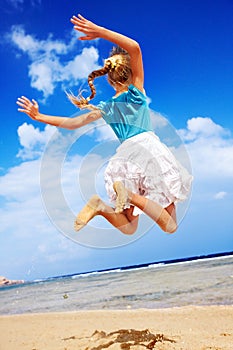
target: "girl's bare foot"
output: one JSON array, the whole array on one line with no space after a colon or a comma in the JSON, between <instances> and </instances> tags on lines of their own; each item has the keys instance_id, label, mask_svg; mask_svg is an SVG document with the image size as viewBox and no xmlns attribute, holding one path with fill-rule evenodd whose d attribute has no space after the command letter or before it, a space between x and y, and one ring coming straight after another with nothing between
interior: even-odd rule
<instances>
[{"instance_id":1,"label":"girl's bare foot","mask_svg":"<svg viewBox=\"0 0 233 350\"><path fill-rule=\"evenodd\" d=\"M118 181L115 181L113 185L114 190L116 193L117 194L116 203L115 213L119 213L123 212L125 205L128 201L128 192L126 188L124 186L122 182Z\"/></svg>"},{"instance_id":2,"label":"girl's bare foot","mask_svg":"<svg viewBox=\"0 0 233 350\"><path fill-rule=\"evenodd\" d=\"M74 228L77 232L78 231L84 227L89 221L101 211L103 211L105 207L104 208L104 204L98 196L99 195L93 195L86 205L84 207L77 216L74 224Z\"/></svg>"}]
</instances>

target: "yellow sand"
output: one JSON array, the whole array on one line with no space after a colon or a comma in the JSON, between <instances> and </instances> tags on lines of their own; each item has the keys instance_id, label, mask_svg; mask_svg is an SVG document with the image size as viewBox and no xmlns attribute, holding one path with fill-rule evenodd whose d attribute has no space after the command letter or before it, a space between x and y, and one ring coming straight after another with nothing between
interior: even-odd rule
<instances>
[{"instance_id":1,"label":"yellow sand","mask_svg":"<svg viewBox=\"0 0 233 350\"><path fill-rule=\"evenodd\" d=\"M145 309L133 310L113 310L85 311L58 313L31 314L7 316L0 316L0 331L1 337L0 350L74 350L129 349L133 350L158 349L197 350L233 350L233 306L218 306L196 307L189 306L180 308L149 310Z\"/></svg>"}]
</instances>

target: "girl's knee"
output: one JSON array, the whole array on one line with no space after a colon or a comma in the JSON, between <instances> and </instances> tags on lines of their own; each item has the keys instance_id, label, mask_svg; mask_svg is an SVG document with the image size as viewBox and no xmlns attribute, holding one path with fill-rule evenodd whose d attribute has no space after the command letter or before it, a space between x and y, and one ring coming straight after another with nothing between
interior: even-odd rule
<instances>
[{"instance_id":1,"label":"girl's knee","mask_svg":"<svg viewBox=\"0 0 233 350\"><path fill-rule=\"evenodd\" d=\"M176 232L178 227L176 223L177 222L172 221L174 222L168 224L165 228L161 228L167 233L170 233L171 234Z\"/></svg>"},{"instance_id":2,"label":"girl's knee","mask_svg":"<svg viewBox=\"0 0 233 350\"><path fill-rule=\"evenodd\" d=\"M156 221L157 223L164 232L168 233L172 233L176 232L178 226L177 225L176 219L175 219L171 216L168 217L167 215L161 215L157 221Z\"/></svg>"},{"instance_id":3,"label":"girl's knee","mask_svg":"<svg viewBox=\"0 0 233 350\"><path fill-rule=\"evenodd\" d=\"M137 227L135 227L129 224L130 225L124 225L126 226L119 227L119 230L123 233L127 235L133 235L136 231Z\"/></svg>"}]
</instances>

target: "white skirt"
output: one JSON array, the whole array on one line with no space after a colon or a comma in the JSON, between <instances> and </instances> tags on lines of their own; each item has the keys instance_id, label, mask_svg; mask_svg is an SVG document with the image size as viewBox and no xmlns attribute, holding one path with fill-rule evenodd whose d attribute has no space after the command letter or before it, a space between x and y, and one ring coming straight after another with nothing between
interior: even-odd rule
<instances>
[{"instance_id":1,"label":"white skirt","mask_svg":"<svg viewBox=\"0 0 233 350\"><path fill-rule=\"evenodd\" d=\"M166 145L162 143L158 137L152 132L144 132L126 140L117 148L116 153L110 160L105 171L105 185L110 201L114 203L116 199L116 195L112 185L116 181L122 181L125 187L130 190L160 204L164 208L179 201L184 201L188 196L190 190L193 177L188 172L176 159ZM125 209L131 205L126 204Z\"/></svg>"}]
</instances>

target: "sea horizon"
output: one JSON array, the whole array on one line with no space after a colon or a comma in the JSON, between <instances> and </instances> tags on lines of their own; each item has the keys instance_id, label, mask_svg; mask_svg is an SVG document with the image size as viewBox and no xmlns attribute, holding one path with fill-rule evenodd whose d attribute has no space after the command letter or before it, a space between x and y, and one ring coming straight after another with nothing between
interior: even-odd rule
<instances>
[{"instance_id":1,"label":"sea horizon","mask_svg":"<svg viewBox=\"0 0 233 350\"><path fill-rule=\"evenodd\" d=\"M111 267L106 269L92 270L77 272L75 273L58 275L45 277L43 278L38 278L30 280L25 280L24 283L34 283L56 279L68 278L83 275L89 275L97 273L104 273L117 271L132 270L137 269L146 268L150 266L176 264L184 262L192 262L200 260L219 258L225 258L223 257L233 256L233 251L227 251L229 252L224 252L198 255L185 257L186 258L180 258L161 260L130 265L121 266L115 267ZM8 288L7 286L3 288ZM14 286L9 286L10 288Z\"/></svg>"},{"instance_id":2,"label":"sea horizon","mask_svg":"<svg viewBox=\"0 0 233 350\"><path fill-rule=\"evenodd\" d=\"M1 296L0 315L9 314L74 311L104 309L133 309L144 308L148 309L165 308L194 305L233 305L232 285L233 281L232 269L233 263L233 254L229 252L203 256L190 257L186 259L173 259L172 262L167 260L154 263L135 265L128 267L118 268L52 277L45 279L29 281L24 284L5 287L0 289Z\"/></svg>"}]
</instances>

